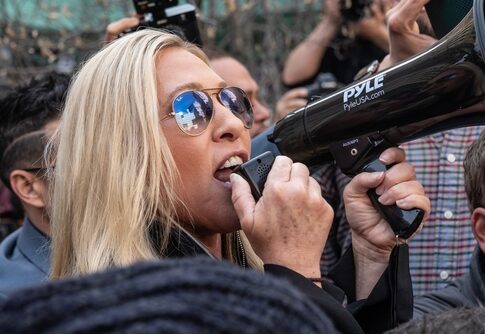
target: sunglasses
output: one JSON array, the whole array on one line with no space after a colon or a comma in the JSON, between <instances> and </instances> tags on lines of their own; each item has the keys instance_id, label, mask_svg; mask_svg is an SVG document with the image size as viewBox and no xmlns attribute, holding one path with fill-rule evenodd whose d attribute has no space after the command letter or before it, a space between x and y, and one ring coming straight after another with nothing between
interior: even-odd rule
<instances>
[{"instance_id":1,"label":"sunglasses","mask_svg":"<svg viewBox=\"0 0 485 334\"><path fill-rule=\"evenodd\" d=\"M248 97L242 89L235 87L228 87L226 88L213 88L198 90L186 91L176 96L172 103L172 112L160 120L164 120L170 117L174 117L180 130L191 136L196 136L201 134L206 130L212 119L214 114L214 106L211 95L216 95L219 102L227 108L238 118L242 121L246 129L250 129L253 125L254 117L252 107Z\"/></svg>"}]
</instances>

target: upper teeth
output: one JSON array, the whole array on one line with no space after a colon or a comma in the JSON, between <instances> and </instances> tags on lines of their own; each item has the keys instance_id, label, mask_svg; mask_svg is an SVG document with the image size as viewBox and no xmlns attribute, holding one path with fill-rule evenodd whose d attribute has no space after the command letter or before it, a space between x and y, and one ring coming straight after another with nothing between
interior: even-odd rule
<instances>
[{"instance_id":1,"label":"upper teeth","mask_svg":"<svg viewBox=\"0 0 485 334\"><path fill-rule=\"evenodd\" d=\"M218 169L230 168L236 166L237 166L243 163L242 159L240 157L236 156L233 156L226 160L223 166Z\"/></svg>"}]
</instances>

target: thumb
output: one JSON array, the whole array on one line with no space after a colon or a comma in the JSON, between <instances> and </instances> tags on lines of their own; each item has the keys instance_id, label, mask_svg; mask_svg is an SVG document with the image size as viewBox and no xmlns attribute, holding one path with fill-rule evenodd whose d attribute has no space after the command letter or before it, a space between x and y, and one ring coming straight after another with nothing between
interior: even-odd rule
<instances>
[{"instance_id":1,"label":"thumb","mask_svg":"<svg viewBox=\"0 0 485 334\"><path fill-rule=\"evenodd\" d=\"M354 196L352 197L358 196L365 195L369 189L376 188L384 179L384 172L364 173L361 173L354 177L345 189L348 196Z\"/></svg>"},{"instance_id":2,"label":"thumb","mask_svg":"<svg viewBox=\"0 0 485 334\"><path fill-rule=\"evenodd\" d=\"M255 207L256 203L254 197L252 196L250 187L248 183L238 174L232 173L230 176L231 186L232 184L232 194L231 198L237 215L239 219L242 229L249 232L252 230L254 223L254 215Z\"/></svg>"}]
</instances>

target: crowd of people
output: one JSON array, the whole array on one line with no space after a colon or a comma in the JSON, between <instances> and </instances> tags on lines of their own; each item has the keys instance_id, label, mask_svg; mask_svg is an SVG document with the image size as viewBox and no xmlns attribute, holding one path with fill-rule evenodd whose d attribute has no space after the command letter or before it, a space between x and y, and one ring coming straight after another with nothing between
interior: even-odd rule
<instances>
[{"instance_id":1,"label":"crowd of people","mask_svg":"<svg viewBox=\"0 0 485 334\"><path fill-rule=\"evenodd\" d=\"M344 21L337 0L324 0L324 16L312 32L291 52L283 68L281 80L288 88L272 112L259 96L259 85L242 62L221 50L202 49L165 30L144 29L119 37L120 33L139 24L138 17L121 19L106 28L106 45L83 64L74 77L54 73L41 77L1 94L0 173L3 186L2 198L15 198L22 208L22 225L0 242L0 327L10 333L140 332L207 333L382 333L484 332L485 328L485 133L480 126L444 131L384 150L378 159L390 168L383 172L361 173L350 179L333 164L308 167L283 155L266 139L275 121L306 105L311 97L306 86L323 72L331 72L342 85L385 70L431 47L437 40L425 9L430 0L373 0L366 15L353 23ZM407 210L417 208L425 213L420 230L408 239L398 238L369 198L369 190L376 189L380 203ZM277 153L260 199L255 201L248 183L232 170L267 149ZM335 41L347 39L345 51L337 47ZM484 99L477 104L485 110Z\"/></svg>"}]
</instances>

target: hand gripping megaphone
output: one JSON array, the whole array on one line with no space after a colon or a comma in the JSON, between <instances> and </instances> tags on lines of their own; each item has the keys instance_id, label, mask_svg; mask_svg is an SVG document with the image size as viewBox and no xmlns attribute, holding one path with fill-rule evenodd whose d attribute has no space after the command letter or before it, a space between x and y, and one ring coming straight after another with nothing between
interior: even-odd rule
<instances>
[{"instance_id":1,"label":"hand gripping megaphone","mask_svg":"<svg viewBox=\"0 0 485 334\"><path fill-rule=\"evenodd\" d=\"M273 133L268 136L282 154L311 166L334 160L345 174L352 176L363 171L382 171L388 168L377 159L381 152L388 147L393 146L440 131L485 123L485 23L484 0L474 0L472 7L456 27L427 50L384 71L348 86L289 114L275 125ZM384 206L379 203L375 191L371 189L369 196L376 207L391 225L397 236L407 238L415 232L424 217L421 209L403 210L395 206Z\"/></svg>"}]
</instances>

